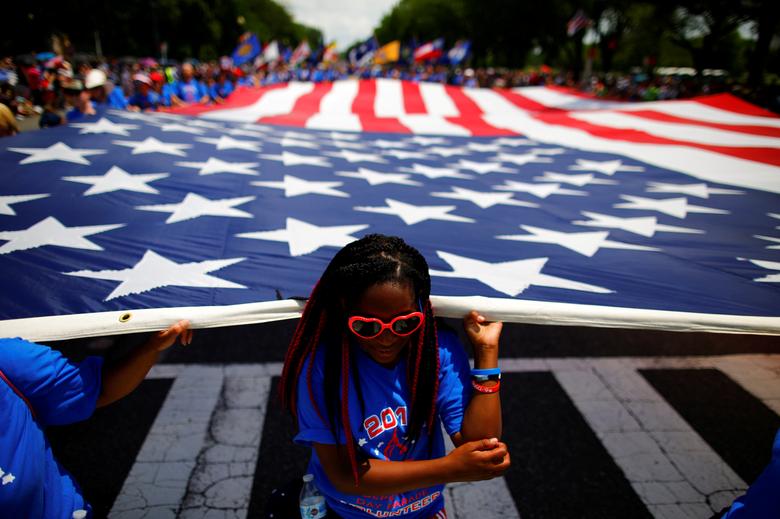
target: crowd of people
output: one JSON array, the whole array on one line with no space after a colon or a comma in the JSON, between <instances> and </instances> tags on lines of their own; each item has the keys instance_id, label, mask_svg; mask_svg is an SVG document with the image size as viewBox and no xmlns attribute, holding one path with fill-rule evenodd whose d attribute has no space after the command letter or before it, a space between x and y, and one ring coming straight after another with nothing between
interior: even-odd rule
<instances>
[{"instance_id":1,"label":"crowd of people","mask_svg":"<svg viewBox=\"0 0 780 519\"><path fill-rule=\"evenodd\" d=\"M16 120L39 115L39 127L55 126L92 114L100 106L138 111L155 110L192 104L223 103L239 85L257 87L292 81L328 82L349 78L393 78L418 82L435 82L468 87L507 88L551 84L578 88L597 97L635 101L645 101L684 98L699 94L727 91L732 87L724 79L669 75L649 77L646 73L594 75L578 82L572 73L557 71L545 66L524 70L493 68L471 68L429 64L402 64L355 66L346 61L312 63L308 61L291 67L283 62L257 67L252 63L234 67L228 57L216 62L201 63L188 61L181 64L162 64L150 58L136 60L68 59L58 56L43 60L31 55L15 59L7 56L0 61L0 136L12 134L20 130Z\"/></svg>"}]
</instances>

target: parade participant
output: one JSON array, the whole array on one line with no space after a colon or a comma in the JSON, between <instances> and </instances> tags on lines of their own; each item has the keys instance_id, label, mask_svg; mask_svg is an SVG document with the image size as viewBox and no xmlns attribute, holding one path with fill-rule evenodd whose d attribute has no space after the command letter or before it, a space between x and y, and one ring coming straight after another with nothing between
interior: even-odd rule
<instances>
[{"instance_id":1,"label":"parade participant","mask_svg":"<svg viewBox=\"0 0 780 519\"><path fill-rule=\"evenodd\" d=\"M233 84L229 77L229 70L221 69L214 83L209 86L209 93L211 100L219 104L223 103L225 99L227 99L234 90Z\"/></svg>"},{"instance_id":2,"label":"parade participant","mask_svg":"<svg viewBox=\"0 0 780 519\"><path fill-rule=\"evenodd\" d=\"M77 121L85 117L91 117L97 115L96 104L91 99L89 90L84 89L82 81L78 79L72 79L64 88L64 93L67 104L71 107L66 113L66 120L69 122Z\"/></svg>"},{"instance_id":3,"label":"parade participant","mask_svg":"<svg viewBox=\"0 0 780 519\"><path fill-rule=\"evenodd\" d=\"M135 389L158 359L160 352L170 347L179 337L182 344L190 344L192 336L188 321L181 321L158 333L116 365L103 367L103 357L91 356L76 364L48 347L18 339L0 339L0 419L4 424L0 431L0 517L19 518L71 519L91 517L91 509L78 485L64 467L55 459L45 433L46 426L69 424L88 419L97 407L102 407L122 398Z\"/></svg>"},{"instance_id":4,"label":"parade participant","mask_svg":"<svg viewBox=\"0 0 780 519\"><path fill-rule=\"evenodd\" d=\"M444 517L443 485L450 482L482 480L501 476L511 463L506 445L498 440L501 434L500 373L497 365L501 325L473 311L464 318L464 326L474 350L475 370L470 369L467 356L456 335L436 322L430 300L430 277L426 261L418 251L399 238L373 234L349 244L335 255L311 294L286 355L280 390L283 401L298 421L297 443L313 448L309 470L332 511L344 518L383 516L423 518ZM457 448L446 455L440 421Z\"/></svg>"},{"instance_id":5,"label":"parade participant","mask_svg":"<svg viewBox=\"0 0 780 519\"><path fill-rule=\"evenodd\" d=\"M157 94L159 101L159 106L170 107L171 105L171 85L167 82L163 73L156 70L149 74L149 77L152 82L152 91Z\"/></svg>"},{"instance_id":6,"label":"parade participant","mask_svg":"<svg viewBox=\"0 0 780 519\"><path fill-rule=\"evenodd\" d=\"M209 102L209 94L204 84L194 77L194 69L191 63L184 63L181 68L182 77L172 85L172 89L171 100L172 106L185 106L193 104L205 104Z\"/></svg>"},{"instance_id":7,"label":"parade participant","mask_svg":"<svg viewBox=\"0 0 780 519\"><path fill-rule=\"evenodd\" d=\"M90 69L85 76L84 83L85 89L89 91L91 100L99 107L102 106L115 109L127 109L128 103L121 89L108 82L106 75L101 69Z\"/></svg>"},{"instance_id":8,"label":"parade participant","mask_svg":"<svg viewBox=\"0 0 780 519\"><path fill-rule=\"evenodd\" d=\"M132 111L155 111L160 103L159 95L152 89L153 83L150 77L143 73L138 73L133 76L135 92L128 100L128 109Z\"/></svg>"}]
</instances>

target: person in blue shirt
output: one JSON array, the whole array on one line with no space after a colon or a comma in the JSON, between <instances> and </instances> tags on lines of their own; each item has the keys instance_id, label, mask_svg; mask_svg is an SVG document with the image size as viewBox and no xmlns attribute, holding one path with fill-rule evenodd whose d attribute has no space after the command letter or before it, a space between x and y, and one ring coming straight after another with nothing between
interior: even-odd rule
<instances>
[{"instance_id":1,"label":"person in blue shirt","mask_svg":"<svg viewBox=\"0 0 780 519\"><path fill-rule=\"evenodd\" d=\"M152 90L152 81L149 76L143 73L138 73L133 76L135 92L128 100L129 109L133 111L155 111L160 103L160 98L158 94Z\"/></svg>"},{"instance_id":2,"label":"person in blue shirt","mask_svg":"<svg viewBox=\"0 0 780 519\"><path fill-rule=\"evenodd\" d=\"M55 459L45 433L46 426L68 424L88 419L97 407L102 407L122 398L134 390L157 360L161 352L172 346L178 337L183 345L191 343L192 335L188 321L181 321L155 335L118 364L104 367L102 357L92 356L80 362L73 362L51 348L19 339L0 339L0 420L3 424L0 430L0 517L66 519L91 517L92 511L79 486L65 468Z\"/></svg>"},{"instance_id":3,"label":"person in blue shirt","mask_svg":"<svg viewBox=\"0 0 780 519\"><path fill-rule=\"evenodd\" d=\"M204 84L194 77L194 69L192 63L184 63L181 68L182 78L173 83L171 90L171 104L175 107L196 104L207 104L209 101L209 94Z\"/></svg>"},{"instance_id":4,"label":"person in blue shirt","mask_svg":"<svg viewBox=\"0 0 780 519\"><path fill-rule=\"evenodd\" d=\"M96 116L97 112L97 105L91 98L89 91L85 89L81 80L74 79L65 85L63 90L66 102L70 107L66 112L66 118L67 122L72 122L82 120L82 119Z\"/></svg>"},{"instance_id":5,"label":"person in blue shirt","mask_svg":"<svg viewBox=\"0 0 780 519\"><path fill-rule=\"evenodd\" d=\"M98 107L106 107L121 110L126 109L128 105L127 100L122 89L108 82L106 75L101 69L92 69L84 76L84 88L89 92L91 100Z\"/></svg>"},{"instance_id":6,"label":"person in blue shirt","mask_svg":"<svg viewBox=\"0 0 780 519\"><path fill-rule=\"evenodd\" d=\"M166 80L165 75L156 70L151 72L148 76L152 83L152 91L158 96L158 106L169 107L171 106L171 85Z\"/></svg>"},{"instance_id":7,"label":"person in blue shirt","mask_svg":"<svg viewBox=\"0 0 780 519\"><path fill-rule=\"evenodd\" d=\"M228 71L222 68L215 82L209 88L210 99L216 103L223 103L225 99L229 97L234 90L234 87L232 82L228 76Z\"/></svg>"},{"instance_id":8,"label":"person in blue shirt","mask_svg":"<svg viewBox=\"0 0 780 519\"><path fill-rule=\"evenodd\" d=\"M430 301L430 275L424 257L400 238L371 234L344 247L335 255L312 292L287 351L280 387L283 402L296 418L298 431L293 441L313 449L308 471L325 497L328 507L342 518L395 517L426 519L444 516L443 485L450 482L482 480L501 476L511 464L507 448L501 441L500 371L497 367L501 326L472 310L464 319L464 327L474 350L475 369L471 371L466 354L455 333L437 324ZM457 448L446 455L441 424Z\"/></svg>"}]
</instances>

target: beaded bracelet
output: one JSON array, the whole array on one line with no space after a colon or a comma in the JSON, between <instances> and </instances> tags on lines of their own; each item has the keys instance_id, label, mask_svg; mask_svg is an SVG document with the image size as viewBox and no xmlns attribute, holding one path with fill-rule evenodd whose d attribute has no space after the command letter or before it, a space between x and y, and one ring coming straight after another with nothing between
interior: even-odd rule
<instances>
[{"instance_id":1,"label":"beaded bracelet","mask_svg":"<svg viewBox=\"0 0 780 519\"><path fill-rule=\"evenodd\" d=\"M482 385L478 383L474 380L472 380L472 384L473 388L479 392L484 394L488 394L497 393L500 387L500 381L494 386L490 386L490 387Z\"/></svg>"}]
</instances>

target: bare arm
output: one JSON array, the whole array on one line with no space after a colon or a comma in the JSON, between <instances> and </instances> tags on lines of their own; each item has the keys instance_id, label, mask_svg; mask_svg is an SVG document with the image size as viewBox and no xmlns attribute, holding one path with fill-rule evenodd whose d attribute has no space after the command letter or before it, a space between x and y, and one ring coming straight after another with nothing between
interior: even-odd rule
<instances>
[{"instance_id":1,"label":"bare arm","mask_svg":"<svg viewBox=\"0 0 780 519\"><path fill-rule=\"evenodd\" d=\"M457 446L464 442L487 438L500 438L502 433L501 401L499 392L487 394L473 390L472 398L465 412L460 432L453 435L453 441ZM502 322L488 322L485 317L473 310L464 319L464 327L474 348L475 368L482 369L498 367L499 340L502 327ZM482 384L488 387L495 386L497 382L489 381Z\"/></svg>"},{"instance_id":2,"label":"bare arm","mask_svg":"<svg viewBox=\"0 0 780 519\"><path fill-rule=\"evenodd\" d=\"M331 483L342 493L360 495L388 495L458 481L474 481L490 479L501 475L510 466L510 460L506 445L493 438L466 443L457 448L444 457L428 460L390 461L370 459L358 466L358 484L356 485L345 446L330 445L315 443L314 448Z\"/></svg>"},{"instance_id":3,"label":"bare arm","mask_svg":"<svg viewBox=\"0 0 780 519\"><path fill-rule=\"evenodd\" d=\"M192 332L189 328L189 322L185 320L179 322L165 330L154 335L142 346L136 349L120 363L105 370L103 374L101 392L98 398L97 407L102 407L118 400L132 392L140 383L158 359L160 352L173 345L177 338L181 337L182 344L190 344L192 337Z\"/></svg>"}]
</instances>

